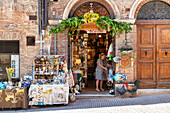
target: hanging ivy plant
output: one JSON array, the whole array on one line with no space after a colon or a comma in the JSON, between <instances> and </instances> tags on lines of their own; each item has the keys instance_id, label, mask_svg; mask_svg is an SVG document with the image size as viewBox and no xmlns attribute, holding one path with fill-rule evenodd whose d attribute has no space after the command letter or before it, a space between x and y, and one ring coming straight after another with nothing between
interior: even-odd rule
<instances>
[{"instance_id":1,"label":"hanging ivy plant","mask_svg":"<svg viewBox=\"0 0 170 113\"><path fill-rule=\"evenodd\" d=\"M76 29L81 28L81 25L85 23L84 22L83 20L78 18L79 17L73 17L71 18L64 19L60 22L62 23L57 24L56 27L52 28L49 32L49 34L53 33L58 34L60 32L62 32L66 30L67 29L69 29L69 35L72 36L73 36L74 32L75 34Z\"/></svg>"},{"instance_id":2,"label":"hanging ivy plant","mask_svg":"<svg viewBox=\"0 0 170 113\"><path fill-rule=\"evenodd\" d=\"M125 33L128 33L132 30L131 25L134 25L130 23L128 24L125 22L118 22L112 19L108 16L104 17L106 16L102 16L100 17L99 18L96 22L96 26L101 28L104 29L106 29L109 33L110 31L111 36L115 36L116 33L120 38L120 34L122 34L125 29ZM99 30L101 30L100 28Z\"/></svg>"},{"instance_id":3,"label":"hanging ivy plant","mask_svg":"<svg viewBox=\"0 0 170 113\"><path fill-rule=\"evenodd\" d=\"M90 13L85 13L83 17L84 17L83 19L77 18L79 17L75 17L64 19L60 22L62 23L57 24L56 27L52 28L49 33L50 34L54 33L57 34L60 32L62 32L66 30L67 29L69 30L68 34L71 36L73 36L73 35L77 29L81 29L81 26L82 24L91 23L95 22L97 27L99 28L99 30L105 29L106 30L109 32L110 32L111 36L115 36L116 33L119 37L123 32L124 30L126 34L127 33L128 33L132 30L131 25L132 25L131 23L127 24L126 22L118 22L108 16L101 16L100 18L98 14L89 12Z\"/></svg>"}]
</instances>

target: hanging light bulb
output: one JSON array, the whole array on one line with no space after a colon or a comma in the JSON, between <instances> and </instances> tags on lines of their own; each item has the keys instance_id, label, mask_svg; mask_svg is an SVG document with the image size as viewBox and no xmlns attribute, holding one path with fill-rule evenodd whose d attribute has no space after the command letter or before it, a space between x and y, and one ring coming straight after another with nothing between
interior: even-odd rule
<instances>
[{"instance_id":1,"label":"hanging light bulb","mask_svg":"<svg viewBox=\"0 0 170 113\"><path fill-rule=\"evenodd\" d=\"M103 36L99 35L100 38Z\"/></svg>"},{"instance_id":2,"label":"hanging light bulb","mask_svg":"<svg viewBox=\"0 0 170 113\"><path fill-rule=\"evenodd\" d=\"M94 13L92 8L90 11L90 13Z\"/></svg>"},{"instance_id":3,"label":"hanging light bulb","mask_svg":"<svg viewBox=\"0 0 170 113\"><path fill-rule=\"evenodd\" d=\"M93 3L90 3L90 13L94 13L93 10Z\"/></svg>"}]
</instances>

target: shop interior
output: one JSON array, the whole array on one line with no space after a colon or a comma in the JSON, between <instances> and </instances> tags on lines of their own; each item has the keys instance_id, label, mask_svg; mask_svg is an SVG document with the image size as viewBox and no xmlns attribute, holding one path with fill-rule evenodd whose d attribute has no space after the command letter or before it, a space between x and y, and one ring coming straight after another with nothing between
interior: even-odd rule
<instances>
[{"instance_id":1,"label":"shop interior","mask_svg":"<svg viewBox=\"0 0 170 113\"><path fill-rule=\"evenodd\" d=\"M9 55L0 55L0 78L3 82L4 81L6 80L7 82L7 78L6 67L10 67L11 65L11 56Z\"/></svg>"},{"instance_id":2,"label":"shop interior","mask_svg":"<svg viewBox=\"0 0 170 113\"><path fill-rule=\"evenodd\" d=\"M84 40L83 35L79 34L79 35L74 36L72 43L72 54L73 62L72 60L73 65L73 74L75 74L74 72L79 71L77 70L81 71L82 76L86 75L85 74L85 65L87 65L87 78L82 78L84 79L80 82L85 85L81 87L85 87L81 89L81 94L93 94L100 93L95 91L96 84L95 75L95 70L97 65L97 61L99 57L99 54L104 53L105 53L107 57L109 46L112 45L110 44L115 42L114 38L112 38L109 34L105 33L94 33L92 34L88 34L87 49L84 48ZM108 93L108 86L106 85L107 79L106 80L103 84L103 88L105 89L105 92L99 92L102 93ZM112 62L109 62L108 58L106 58L107 63L111 63L112 65ZM86 58L86 51L87 53L87 61ZM114 44L113 45L114 47Z\"/></svg>"},{"instance_id":3,"label":"shop interior","mask_svg":"<svg viewBox=\"0 0 170 113\"><path fill-rule=\"evenodd\" d=\"M13 81L19 81L19 41L14 40L6 41L2 40L1 42L0 40L0 45L2 45L2 47L0 49L0 81L7 81L8 79L7 75L6 68L10 68L10 67L14 69L14 72L13 72L11 77Z\"/></svg>"}]
</instances>

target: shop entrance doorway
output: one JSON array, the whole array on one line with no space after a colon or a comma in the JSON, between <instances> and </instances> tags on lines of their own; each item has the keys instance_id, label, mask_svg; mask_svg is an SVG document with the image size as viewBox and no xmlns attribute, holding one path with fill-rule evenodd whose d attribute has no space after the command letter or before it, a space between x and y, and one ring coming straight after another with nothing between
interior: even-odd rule
<instances>
[{"instance_id":1,"label":"shop entrance doorway","mask_svg":"<svg viewBox=\"0 0 170 113\"><path fill-rule=\"evenodd\" d=\"M107 55L109 46L112 42L112 37L109 36L111 35L106 35L105 33L103 34L89 34L88 39L88 61L87 66L88 64L87 78L88 80L87 84L87 88L82 90L84 94L85 93L93 93L93 90L95 94L95 88L96 86L95 81L96 83L95 76L95 70L97 66L97 60L99 59L99 55L102 53L105 53L106 57ZM106 81L104 81L103 86L104 89L107 90ZM106 74L105 76L107 76Z\"/></svg>"},{"instance_id":2,"label":"shop entrance doorway","mask_svg":"<svg viewBox=\"0 0 170 113\"><path fill-rule=\"evenodd\" d=\"M73 39L72 44L72 65L74 77L75 75L77 78L77 80L80 79L76 76L77 73L81 73L83 77L82 84L85 84L85 88L81 88L82 94L96 94L100 92L95 92L96 84L95 75L95 71L97 64L97 60L99 59L99 55L104 52L107 57L109 46L111 45L111 42L114 49L115 47L114 48L115 42L114 38L109 35L110 34L104 33L96 33L94 34L88 34L87 45L87 53L85 53L86 49L83 47L82 47L84 44L84 39L82 34L79 34L79 36L75 36ZM108 94L108 88L106 84L107 81L107 75L105 75L106 77L105 77L106 79L103 84L103 88L105 89L105 92L101 92L99 93L102 94ZM85 77L85 68L87 64L87 77ZM85 54L87 54L87 60L85 60ZM114 55L115 53L113 48L113 54ZM111 64L112 64L112 62L106 61ZM74 81L77 83L78 81ZM109 58L106 58L106 59L107 60Z\"/></svg>"},{"instance_id":3,"label":"shop entrance doorway","mask_svg":"<svg viewBox=\"0 0 170 113\"><path fill-rule=\"evenodd\" d=\"M104 29L104 33L103 31L98 31L99 28L94 24L96 23L88 23L84 25L83 24L81 28L76 31L75 35L70 41L70 38L67 40L72 42L68 42L68 62L69 68L71 67L74 73L74 74L82 72L82 75L84 75L83 81L85 84L85 88L82 88L82 93L87 93L87 94L95 92L95 70L97 65L96 63L100 53L105 53L107 56L107 52L109 47L112 42L114 43L115 41L113 37L111 37ZM114 17L115 15L112 9L109 4L106 3L108 2L100 1L96 2L92 2L88 0L90 2L85 1L77 2L78 3L74 6L73 7L69 14L69 17L77 17L82 18L84 14L91 11L91 10L95 13L99 14L99 16L107 16ZM88 38L86 38L85 39L84 34L88 34ZM106 86L105 84L104 88ZM113 55L114 57L114 52Z\"/></svg>"}]
</instances>

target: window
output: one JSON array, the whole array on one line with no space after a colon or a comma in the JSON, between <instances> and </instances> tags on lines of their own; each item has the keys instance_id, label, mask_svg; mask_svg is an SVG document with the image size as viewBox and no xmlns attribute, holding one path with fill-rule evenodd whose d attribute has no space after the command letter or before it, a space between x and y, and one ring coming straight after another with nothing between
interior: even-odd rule
<instances>
[{"instance_id":1,"label":"window","mask_svg":"<svg viewBox=\"0 0 170 113\"><path fill-rule=\"evenodd\" d=\"M0 54L5 53L9 53L9 54L13 53L18 54L19 52L19 41L15 41L11 40L12 41L0 41Z\"/></svg>"},{"instance_id":2,"label":"window","mask_svg":"<svg viewBox=\"0 0 170 113\"><path fill-rule=\"evenodd\" d=\"M27 46L35 46L35 36L27 36Z\"/></svg>"},{"instance_id":3,"label":"window","mask_svg":"<svg viewBox=\"0 0 170 113\"><path fill-rule=\"evenodd\" d=\"M18 79L19 77L19 55L9 55L5 54L7 55L1 55L0 53L0 82L2 80L3 81L7 81L8 77L6 71L6 67L9 68L13 68L14 70L14 72L12 74L12 79Z\"/></svg>"},{"instance_id":4,"label":"window","mask_svg":"<svg viewBox=\"0 0 170 113\"><path fill-rule=\"evenodd\" d=\"M37 16L31 15L29 16L29 20L37 20Z\"/></svg>"}]
</instances>

